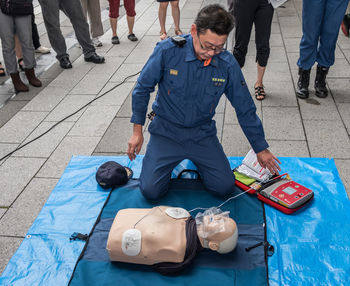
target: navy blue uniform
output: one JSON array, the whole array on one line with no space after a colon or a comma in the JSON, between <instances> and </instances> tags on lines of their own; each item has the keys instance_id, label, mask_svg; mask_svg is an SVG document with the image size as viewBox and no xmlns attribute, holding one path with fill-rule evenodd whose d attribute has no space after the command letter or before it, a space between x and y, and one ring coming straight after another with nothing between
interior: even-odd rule
<instances>
[{"instance_id":1,"label":"navy blue uniform","mask_svg":"<svg viewBox=\"0 0 350 286\"><path fill-rule=\"evenodd\" d=\"M216 127L213 117L221 96L224 92L235 109L240 124L253 149L257 153L267 148L261 121L256 114L256 108L247 87L239 66L232 54L226 51L214 56L208 65L197 59L194 50L191 35L185 35L187 42L184 47L177 46L170 39L158 43L153 53L144 67L140 75L132 96L132 123L144 125L150 94L158 83L158 92L155 101L152 106L156 116L150 124L149 129L151 136L144 159L140 179L140 188L146 198L157 199L167 191L167 187L173 168L184 159L189 159L196 165L206 187L210 190L222 195L232 192L234 188L234 177L226 157L216 135Z\"/></svg>"},{"instance_id":2,"label":"navy blue uniform","mask_svg":"<svg viewBox=\"0 0 350 286\"><path fill-rule=\"evenodd\" d=\"M317 62L320 66L328 68L334 64L336 43L338 37L339 29L347 7L349 0L303 0L302 25L303 35L300 44L300 57L297 64L301 69L308 70Z\"/></svg>"}]
</instances>

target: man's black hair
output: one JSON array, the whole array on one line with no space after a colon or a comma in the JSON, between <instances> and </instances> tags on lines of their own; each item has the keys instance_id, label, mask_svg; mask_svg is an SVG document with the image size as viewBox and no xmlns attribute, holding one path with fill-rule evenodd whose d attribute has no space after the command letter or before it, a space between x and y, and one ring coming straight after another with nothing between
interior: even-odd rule
<instances>
[{"instance_id":1,"label":"man's black hair","mask_svg":"<svg viewBox=\"0 0 350 286\"><path fill-rule=\"evenodd\" d=\"M197 33L200 34L206 33L204 32L209 29L214 33L218 35L228 35L232 30L234 26L234 19L232 15L228 12L221 6L217 4L213 4L204 7L198 13L194 23L197 27Z\"/></svg>"}]
</instances>

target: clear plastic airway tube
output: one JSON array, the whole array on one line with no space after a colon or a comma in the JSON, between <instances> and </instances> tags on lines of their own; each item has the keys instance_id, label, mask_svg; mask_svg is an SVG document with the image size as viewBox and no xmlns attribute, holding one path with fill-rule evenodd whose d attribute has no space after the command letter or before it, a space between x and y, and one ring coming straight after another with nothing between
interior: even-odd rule
<instances>
[{"instance_id":1,"label":"clear plastic airway tube","mask_svg":"<svg viewBox=\"0 0 350 286\"><path fill-rule=\"evenodd\" d=\"M221 204L215 208L220 208L225 204L230 201L248 192L254 188L249 188L249 189L235 196L229 198ZM289 174L285 173L283 174L282 174L278 176L273 178L266 182L267 183L268 183L277 179L283 176L287 175ZM210 208L204 208L198 207L196 208L195 208L189 211L190 213L196 210L206 210Z\"/></svg>"}]
</instances>

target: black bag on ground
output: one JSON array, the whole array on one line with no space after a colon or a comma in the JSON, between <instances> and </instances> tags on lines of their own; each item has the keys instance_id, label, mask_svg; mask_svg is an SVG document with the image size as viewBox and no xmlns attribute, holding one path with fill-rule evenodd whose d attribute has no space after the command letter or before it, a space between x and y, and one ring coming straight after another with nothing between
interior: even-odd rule
<instances>
[{"instance_id":1,"label":"black bag on ground","mask_svg":"<svg viewBox=\"0 0 350 286\"><path fill-rule=\"evenodd\" d=\"M1 7L1 11L5 14L13 16L20 16L29 15L33 14L34 10L33 7L32 0L0 0Z\"/></svg>"}]
</instances>

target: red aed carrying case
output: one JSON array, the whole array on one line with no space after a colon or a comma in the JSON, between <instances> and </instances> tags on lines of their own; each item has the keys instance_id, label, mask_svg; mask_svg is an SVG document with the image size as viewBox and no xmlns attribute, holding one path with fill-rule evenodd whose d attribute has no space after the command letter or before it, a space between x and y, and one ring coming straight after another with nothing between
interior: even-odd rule
<instances>
[{"instance_id":1,"label":"red aed carrying case","mask_svg":"<svg viewBox=\"0 0 350 286\"><path fill-rule=\"evenodd\" d=\"M266 183L254 183L248 186L241 182L235 179L235 185L244 191L250 194L257 194L257 198L263 202L273 207L286 214L291 214L302 208L306 205L313 199L314 195L313 191L295 182L289 178L288 174L283 174L279 176L274 176ZM286 175L287 175L287 178L281 178Z\"/></svg>"}]
</instances>

